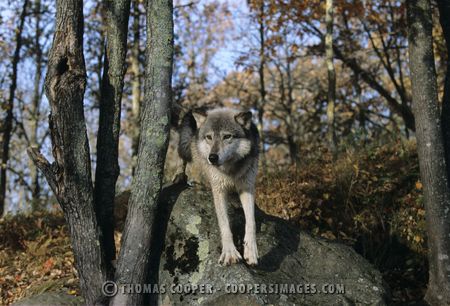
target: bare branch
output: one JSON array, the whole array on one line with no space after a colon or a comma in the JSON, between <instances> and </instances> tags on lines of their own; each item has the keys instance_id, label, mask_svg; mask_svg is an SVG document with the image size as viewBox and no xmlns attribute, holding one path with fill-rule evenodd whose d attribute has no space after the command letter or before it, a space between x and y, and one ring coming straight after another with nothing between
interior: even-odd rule
<instances>
[{"instance_id":1,"label":"bare branch","mask_svg":"<svg viewBox=\"0 0 450 306\"><path fill-rule=\"evenodd\" d=\"M57 183L58 173L56 164L51 164L40 152L38 148L34 147L29 147L27 150L28 155L33 162L39 170L43 173L55 195L57 197L59 196L59 192Z\"/></svg>"}]
</instances>

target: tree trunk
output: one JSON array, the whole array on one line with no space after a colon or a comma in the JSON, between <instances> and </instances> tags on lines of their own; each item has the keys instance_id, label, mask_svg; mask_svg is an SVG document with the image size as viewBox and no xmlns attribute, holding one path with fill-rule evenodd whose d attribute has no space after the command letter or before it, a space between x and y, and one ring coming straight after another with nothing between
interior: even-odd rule
<instances>
[{"instance_id":1,"label":"tree trunk","mask_svg":"<svg viewBox=\"0 0 450 306\"><path fill-rule=\"evenodd\" d=\"M330 150L336 158L337 143L336 145L335 120L335 111L336 89L336 78L335 69L333 61L334 57L333 50L333 23L334 19L333 14L333 0L326 0L326 26L325 45L326 61L328 76L327 111L327 137L328 143Z\"/></svg>"},{"instance_id":2,"label":"tree trunk","mask_svg":"<svg viewBox=\"0 0 450 306\"><path fill-rule=\"evenodd\" d=\"M99 128L97 142L97 163L95 177L95 186L94 195L97 220L102 232L101 240L105 255L105 259L111 279L114 274L111 261L115 259L114 226L114 209L115 187L120 170L118 163L118 152L120 125L121 103L124 80L128 22L130 7L130 0L105 0L104 5L106 25L106 48L100 96Z\"/></svg>"},{"instance_id":3,"label":"tree trunk","mask_svg":"<svg viewBox=\"0 0 450 306\"><path fill-rule=\"evenodd\" d=\"M131 61L132 83L132 102L131 125L130 131L132 143L132 173L134 176L138 151L139 139L139 133L140 127L139 123L140 117L141 91L141 77L140 54L141 56L140 47L140 17L139 0L133 0L133 23L132 27L133 35L133 46L132 44L130 63Z\"/></svg>"},{"instance_id":4,"label":"tree trunk","mask_svg":"<svg viewBox=\"0 0 450 306\"><path fill-rule=\"evenodd\" d=\"M298 147L299 147L297 143L295 141L291 131L289 131L287 136L289 151L291 159L291 163L298 167L300 166L300 159Z\"/></svg>"},{"instance_id":5,"label":"tree trunk","mask_svg":"<svg viewBox=\"0 0 450 306\"><path fill-rule=\"evenodd\" d=\"M289 56L287 56L286 66L287 84L287 92L288 104L286 108L287 112L286 117L287 138L291 160L291 164L293 164L298 168L300 165L299 147L299 143L294 139L294 133L296 133L296 124L299 124L293 122L293 114L292 110L295 102L293 93L294 89L293 81L291 64ZM286 52L290 52L287 49Z\"/></svg>"},{"instance_id":6,"label":"tree trunk","mask_svg":"<svg viewBox=\"0 0 450 306\"><path fill-rule=\"evenodd\" d=\"M259 28L260 48L259 53L260 58L259 65L259 81L260 85L259 89L260 93L260 102L257 106L258 116L258 128L260 132L261 142L262 146L261 151L261 162L263 173L266 169L265 148L265 142L263 129L264 129L263 119L264 115L264 109L266 102L266 93L264 73L265 65L265 38L264 5L264 1L261 1L259 14L258 18Z\"/></svg>"},{"instance_id":7,"label":"tree trunk","mask_svg":"<svg viewBox=\"0 0 450 306\"><path fill-rule=\"evenodd\" d=\"M58 0L56 4L56 27L52 47L49 54L48 69L45 81L45 90L51 109L49 124L52 142L52 151L55 162L51 164L39 152L36 148L29 148L29 154L39 169L43 172L59 203L64 213L69 230L79 278L81 290L87 304L91 305L103 302L102 285L107 279L103 252L100 241L100 232L95 215L89 148L83 109L83 100L86 83L86 72L83 51L83 2L79 0Z\"/></svg>"},{"instance_id":8,"label":"tree trunk","mask_svg":"<svg viewBox=\"0 0 450 306\"><path fill-rule=\"evenodd\" d=\"M142 109L139 148L136 172L133 181L128 213L122 240L122 245L116 273L116 281L119 285L128 283L139 284L145 284L149 265L150 243L153 234L152 227L154 223L155 210L162 184L163 170L168 143L170 127L171 87L173 56L173 5L172 0L147 0L147 32L146 55L146 79ZM114 298L111 304L118 305L138 305L142 304L144 296L141 294L121 295L119 290L119 294Z\"/></svg>"},{"instance_id":9,"label":"tree trunk","mask_svg":"<svg viewBox=\"0 0 450 306\"><path fill-rule=\"evenodd\" d=\"M16 45L12 61L11 83L9 89L9 94L6 107L6 117L0 128L2 132L1 147L0 179L0 217L4 214L5 207L7 176L7 164L9 160L9 145L10 143L13 125L13 111L14 107L15 93L17 86L17 75L18 65L20 58L20 52L22 45L22 37L25 20L27 14L28 0L24 0L23 5L15 38Z\"/></svg>"},{"instance_id":10,"label":"tree trunk","mask_svg":"<svg viewBox=\"0 0 450 306\"><path fill-rule=\"evenodd\" d=\"M442 124L444 135L444 146L446 159L447 173L447 177L450 178L450 57L450 4L450 0L438 0L438 6L440 14L440 21L444 36L446 44L447 50L447 66L445 82L444 93L442 104Z\"/></svg>"},{"instance_id":11,"label":"tree trunk","mask_svg":"<svg viewBox=\"0 0 450 306\"><path fill-rule=\"evenodd\" d=\"M33 147L37 147L39 146L37 137L40 112L41 93L42 63L43 62L42 55L42 49L40 44L40 40L42 32L40 21L41 19L41 1L38 0L34 2L35 28L34 46L36 70L35 72L33 94L32 102L30 108L30 122L29 145ZM30 160L29 164L31 184L32 202L32 211L41 210L40 195L40 185L38 171L34 163Z\"/></svg>"},{"instance_id":12,"label":"tree trunk","mask_svg":"<svg viewBox=\"0 0 450 306\"><path fill-rule=\"evenodd\" d=\"M450 211L449 207L450 199L450 192L447 180L441 124L439 117L439 112L436 79L432 39L432 18L430 4L430 0L407 0L409 53L412 88L413 110L415 115L417 144L421 177L424 188L424 198L426 213L429 255L429 280L425 300L432 305L450 305L450 274L448 270L450 263Z\"/></svg>"}]
</instances>

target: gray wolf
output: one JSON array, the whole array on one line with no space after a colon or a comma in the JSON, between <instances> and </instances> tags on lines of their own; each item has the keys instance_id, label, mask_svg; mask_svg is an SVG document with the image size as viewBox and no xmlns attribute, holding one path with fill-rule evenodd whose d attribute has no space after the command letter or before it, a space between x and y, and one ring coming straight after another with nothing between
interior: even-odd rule
<instances>
[{"instance_id":1,"label":"gray wolf","mask_svg":"<svg viewBox=\"0 0 450 306\"><path fill-rule=\"evenodd\" d=\"M180 125L180 137L178 151L181 158L186 162L191 162L198 167L209 182L213 193L214 203L220 229L222 244L222 252L218 262L226 266L237 262L243 258L235 247L229 221L227 210L230 194L234 192L238 193L245 214L244 258L248 265L256 265L258 261L258 253L256 241L255 208L255 186L258 164L259 133L252 119L252 112L243 112L228 108L217 108L207 112L203 119L189 111L184 117Z\"/></svg>"}]
</instances>

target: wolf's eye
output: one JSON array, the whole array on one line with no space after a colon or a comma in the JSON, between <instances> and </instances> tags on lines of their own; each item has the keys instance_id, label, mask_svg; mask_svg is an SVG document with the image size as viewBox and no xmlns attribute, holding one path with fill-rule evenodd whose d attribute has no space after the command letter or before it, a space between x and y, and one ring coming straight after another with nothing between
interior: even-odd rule
<instances>
[{"instance_id":1,"label":"wolf's eye","mask_svg":"<svg viewBox=\"0 0 450 306\"><path fill-rule=\"evenodd\" d=\"M212 136L210 135L206 135L206 139L211 140L212 140Z\"/></svg>"},{"instance_id":2,"label":"wolf's eye","mask_svg":"<svg viewBox=\"0 0 450 306\"><path fill-rule=\"evenodd\" d=\"M232 138L232 135L231 134L227 134L222 137L224 138L222 139L227 140Z\"/></svg>"}]
</instances>

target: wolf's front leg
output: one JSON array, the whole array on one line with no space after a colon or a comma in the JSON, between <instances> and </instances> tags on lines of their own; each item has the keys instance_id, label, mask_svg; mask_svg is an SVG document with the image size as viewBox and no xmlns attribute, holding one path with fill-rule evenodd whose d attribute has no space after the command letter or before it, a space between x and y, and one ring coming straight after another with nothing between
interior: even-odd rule
<instances>
[{"instance_id":1,"label":"wolf's front leg","mask_svg":"<svg viewBox=\"0 0 450 306\"><path fill-rule=\"evenodd\" d=\"M225 265L229 265L233 263L237 263L242 258L240 254L237 250L234 244L233 239L232 233L230 228L228 215L227 210L227 192L223 190L213 190L214 200L215 207L219 225L221 235L222 245L222 251L221 255L219 259L219 263Z\"/></svg>"},{"instance_id":2,"label":"wolf's front leg","mask_svg":"<svg viewBox=\"0 0 450 306\"><path fill-rule=\"evenodd\" d=\"M244 247L244 258L249 265L256 265L258 262L258 253L256 241L256 232L254 200L255 201L254 192L244 191L240 191L239 195L243 208L246 222L245 226Z\"/></svg>"}]
</instances>

